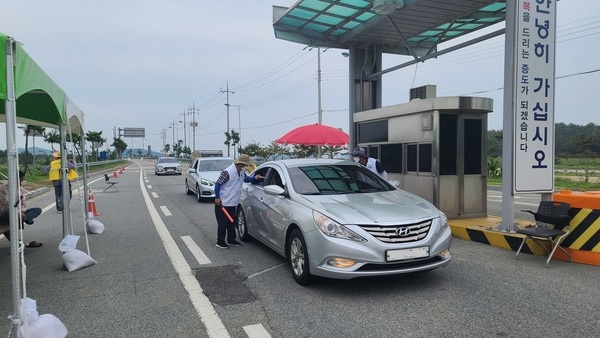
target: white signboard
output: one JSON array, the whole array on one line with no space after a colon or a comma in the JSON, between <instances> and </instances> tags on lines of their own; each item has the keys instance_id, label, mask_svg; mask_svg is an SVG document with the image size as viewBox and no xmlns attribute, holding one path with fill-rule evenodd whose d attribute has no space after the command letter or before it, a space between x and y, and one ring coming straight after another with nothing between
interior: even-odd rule
<instances>
[{"instance_id":1,"label":"white signboard","mask_svg":"<svg viewBox=\"0 0 600 338\"><path fill-rule=\"evenodd\" d=\"M517 0L516 44L515 48L516 58L515 68L516 76L514 108L514 172L514 193L544 193L553 192L554 188L554 106L555 78L556 0Z\"/></svg>"}]
</instances>

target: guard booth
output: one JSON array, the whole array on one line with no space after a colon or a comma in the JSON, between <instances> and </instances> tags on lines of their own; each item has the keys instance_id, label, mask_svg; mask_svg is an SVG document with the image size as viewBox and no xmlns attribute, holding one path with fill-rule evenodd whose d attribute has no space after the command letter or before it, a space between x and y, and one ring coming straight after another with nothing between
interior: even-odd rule
<instances>
[{"instance_id":1,"label":"guard booth","mask_svg":"<svg viewBox=\"0 0 600 338\"><path fill-rule=\"evenodd\" d=\"M353 113L358 146L365 148L370 156L380 160L388 173L388 179L399 181L401 188L424 198L431 202L451 219L483 217L487 217L487 114L493 110L493 99L478 97L435 97L436 86L430 85L411 89L410 101L406 103Z\"/></svg>"}]
</instances>

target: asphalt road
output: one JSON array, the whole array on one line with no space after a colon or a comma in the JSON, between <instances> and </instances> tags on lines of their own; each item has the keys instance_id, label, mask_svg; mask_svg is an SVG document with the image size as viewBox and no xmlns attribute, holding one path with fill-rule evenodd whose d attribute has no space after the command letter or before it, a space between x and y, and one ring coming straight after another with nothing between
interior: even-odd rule
<instances>
[{"instance_id":1,"label":"asphalt road","mask_svg":"<svg viewBox=\"0 0 600 338\"><path fill-rule=\"evenodd\" d=\"M118 179L119 192L102 192L105 186L103 179L92 184L97 207L101 215L96 218L106 225L106 233L88 236L91 256L98 264L69 273L62 265L61 254L57 249L62 235L60 214L52 208L53 196L49 192L29 201L29 205L45 207L45 212L24 231L26 241L34 239L45 242L42 248L25 248L27 296L37 300L39 313L49 313L58 317L69 330L70 337L434 337L596 337L599 327L598 267L553 260L548 269L542 256L523 255L516 261L513 252L487 245L455 239L451 250L453 258L449 266L426 273L345 281L321 279L311 286L303 287L295 283L283 258L256 241L225 250L216 248L216 228L213 203L198 203L193 196L185 195L184 176L154 176L151 162L139 162L128 167ZM0 246L1 309L6 316L11 314L10 260L8 242L2 239ZM80 200L73 200L74 234L82 235L77 248L86 251ZM10 320L4 320L0 326L2 332L10 332ZM537 205L536 201L520 200L516 203L527 203ZM498 197L490 193L491 204Z\"/></svg>"}]
</instances>

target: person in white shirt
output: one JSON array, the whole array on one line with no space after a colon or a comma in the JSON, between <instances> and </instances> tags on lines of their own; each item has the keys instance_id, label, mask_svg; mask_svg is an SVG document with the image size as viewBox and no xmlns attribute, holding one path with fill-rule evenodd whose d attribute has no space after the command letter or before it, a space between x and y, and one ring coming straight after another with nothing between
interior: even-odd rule
<instances>
[{"instance_id":1,"label":"person in white shirt","mask_svg":"<svg viewBox=\"0 0 600 338\"><path fill-rule=\"evenodd\" d=\"M351 154L353 157L355 162L359 163L378 175L387 181L387 173L384 168L380 161L374 158L369 157L366 153L364 148L357 147L353 150Z\"/></svg>"},{"instance_id":2,"label":"person in white shirt","mask_svg":"<svg viewBox=\"0 0 600 338\"><path fill-rule=\"evenodd\" d=\"M233 164L223 170L215 183L215 213L218 226L216 247L225 249L231 246L242 246L236 239L235 226L237 222L237 206L240 200L242 186L244 182L252 182L256 180L260 181L264 178L260 174L248 176L246 172L248 166L255 165L250 155L242 154L235 159ZM234 220L230 221L227 214ZM227 236L227 243L224 241Z\"/></svg>"}]
</instances>

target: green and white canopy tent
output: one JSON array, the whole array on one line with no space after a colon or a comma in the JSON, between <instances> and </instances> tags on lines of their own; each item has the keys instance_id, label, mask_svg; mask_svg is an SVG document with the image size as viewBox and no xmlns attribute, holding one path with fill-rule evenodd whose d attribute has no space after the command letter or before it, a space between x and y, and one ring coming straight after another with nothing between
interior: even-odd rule
<instances>
[{"instance_id":1,"label":"green and white canopy tent","mask_svg":"<svg viewBox=\"0 0 600 338\"><path fill-rule=\"evenodd\" d=\"M85 199L87 200L87 187L85 159L84 130L84 114L67 96L63 90L47 75L25 51L19 43L12 38L0 33L0 122L5 122L6 132L9 196L9 206L15 206L18 200L17 194L20 190L18 175L18 155L16 141L16 135L17 123L35 125L59 129L61 140L60 152L64 154L65 134L65 129L82 136L83 164L83 183ZM12 271L13 313L13 327L12 334L17 335L21 320L20 315L20 299L22 299L20 258L22 253L19 253L18 208L10 208L11 263ZM72 228L70 222L70 203L65 203L63 215L63 237L72 233ZM63 196L69 197L67 175L62 175L63 185ZM66 156L61 156L62 167L66 169ZM84 208L87 220L87 206L84 202Z\"/></svg>"}]
</instances>

